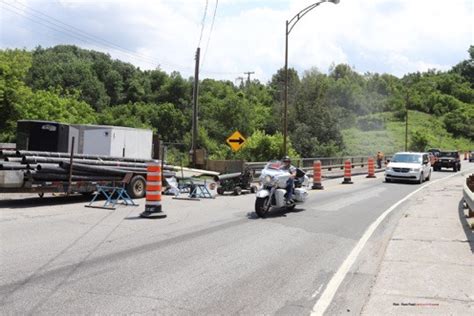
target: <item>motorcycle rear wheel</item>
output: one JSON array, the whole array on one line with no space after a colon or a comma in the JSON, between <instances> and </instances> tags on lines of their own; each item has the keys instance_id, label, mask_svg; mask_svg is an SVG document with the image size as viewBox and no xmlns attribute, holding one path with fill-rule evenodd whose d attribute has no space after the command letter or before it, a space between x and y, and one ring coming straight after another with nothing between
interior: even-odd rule
<instances>
[{"instance_id":1,"label":"motorcycle rear wheel","mask_svg":"<svg viewBox=\"0 0 474 316\"><path fill-rule=\"evenodd\" d=\"M270 208L270 206L264 206L266 205L269 198L270 197L266 197L264 198L257 198L255 202L255 211L258 216L264 218L268 212Z\"/></svg>"}]
</instances>

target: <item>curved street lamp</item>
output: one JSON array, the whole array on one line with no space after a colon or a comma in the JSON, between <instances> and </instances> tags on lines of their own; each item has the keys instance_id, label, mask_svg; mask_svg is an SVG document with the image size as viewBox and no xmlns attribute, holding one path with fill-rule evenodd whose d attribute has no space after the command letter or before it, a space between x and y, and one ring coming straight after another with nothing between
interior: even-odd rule
<instances>
[{"instance_id":1,"label":"curved street lamp","mask_svg":"<svg viewBox=\"0 0 474 316\"><path fill-rule=\"evenodd\" d=\"M288 36L296 24L302 17L315 8L321 4L325 2L329 2L331 3L338 4L340 0L323 0L310 5L299 12L290 20L286 21L285 44L285 81L284 104L284 125L283 148L283 154L287 156L287 119L288 97Z\"/></svg>"}]
</instances>

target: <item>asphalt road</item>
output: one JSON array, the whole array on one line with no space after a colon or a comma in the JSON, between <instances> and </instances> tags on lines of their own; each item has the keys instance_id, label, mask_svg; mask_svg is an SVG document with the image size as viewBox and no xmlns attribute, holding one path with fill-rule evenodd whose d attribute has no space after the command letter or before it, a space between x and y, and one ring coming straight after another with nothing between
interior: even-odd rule
<instances>
[{"instance_id":1,"label":"asphalt road","mask_svg":"<svg viewBox=\"0 0 474 316\"><path fill-rule=\"evenodd\" d=\"M254 195L221 196L213 200L185 201L164 197L163 208L169 217L158 220L139 219L138 215L144 208L144 200L139 201L140 207L120 207L115 211L85 208L86 200L82 198L28 198L0 201L0 314L142 314L191 315L225 314L244 314L308 315L328 283L369 226L389 207L421 186L416 184L384 183L382 174L377 174L377 178L353 177L353 185L341 185L341 178L323 182L325 191L312 191L305 206L292 212L274 212L266 219L258 219L253 212ZM386 243L401 213L394 210L376 231L356 262L354 269L344 281L328 310L328 314L358 313L373 280ZM432 180L450 176L453 172L433 172ZM416 196L404 203L416 203ZM464 162L463 168L474 166Z\"/></svg>"}]
</instances>

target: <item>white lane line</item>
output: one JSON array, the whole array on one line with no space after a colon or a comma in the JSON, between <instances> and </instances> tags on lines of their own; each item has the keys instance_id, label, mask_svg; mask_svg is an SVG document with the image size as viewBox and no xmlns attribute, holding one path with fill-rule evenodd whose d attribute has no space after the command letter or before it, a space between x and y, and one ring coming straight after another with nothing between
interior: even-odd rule
<instances>
[{"instance_id":1,"label":"white lane line","mask_svg":"<svg viewBox=\"0 0 474 316\"><path fill-rule=\"evenodd\" d=\"M373 233L386 216L402 203L423 189L439 181L448 179L458 174L459 173L455 173L444 178L438 179L422 186L391 206L391 207L382 213L369 227L365 232L357 244L334 275L328 284L323 293L312 309L311 316L322 316L331 303L335 295L337 290L347 274L368 240Z\"/></svg>"},{"instance_id":2,"label":"white lane line","mask_svg":"<svg viewBox=\"0 0 474 316\"><path fill-rule=\"evenodd\" d=\"M324 284L321 284L317 290L313 293L312 298L315 298L320 292Z\"/></svg>"}]
</instances>

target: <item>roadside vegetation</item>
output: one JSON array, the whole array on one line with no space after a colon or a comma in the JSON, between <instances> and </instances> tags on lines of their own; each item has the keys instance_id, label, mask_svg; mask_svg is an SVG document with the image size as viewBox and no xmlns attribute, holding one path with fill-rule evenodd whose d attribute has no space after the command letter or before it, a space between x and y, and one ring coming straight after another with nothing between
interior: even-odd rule
<instances>
[{"instance_id":1,"label":"roadside vegetation","mask_svg":"<svg viewBox=\"0 0 474 316\"><path fill-rule=\"evenodd\" d=\"M375 154L378 150L387 153L393 153L405 149L405 121L400 121L391 111L374 115L382 120L383 124L383 128L376 130L371 130L367 131L356 127L348 129L342 131L345 146L348 150L344 154L351 155L360 155ZM422 151L431 148L437 148L449 150L464 149L468 150L473 147L473 142L465 137L454 137L451 133L447 132L443 119L432 115L416 111L409 110L408 129L408 150L415 151Z\"/></svg>"},{"instance_id":2,"label":"roadside vegetation","mask_svg":"<svg viewBox=\"0 0 474 316\"><path fill-rule=\"evenodd\" d=\"M290 68L288 127L291 156L310 157L372 154L379 150L389 153L405 149L405 112L409 109L409 149L423 150L429 147L468 150L474 149L474 46L470 46L468 58L447 71L433 70L408 74L401 79L389 74L366 73L361 74L346 64L334 65L326 74L314 68L300 74ZM111 59L110 55L73 46L57 46L50 48L39 47L32 51L20 50L0 50L0 142L15 142L16 121L22 119L52 120L70 123L117 125L153 129L164 142L175 143L169 148L170 158L186 162L191 140L192 90L193 78L184 78L177 72L167 73L159 69L144 71L130 64ZM205 79L200 82L199 113L199 146L205 148L212 159L230 159L265 160L281 156L282 132L282 105L284 73L280 68L266 84L256 80L238 85L233 82ZM235 130L239 130L247 139L245 147L235 155L224 142Z\"/></svg>"}]
</instances>

